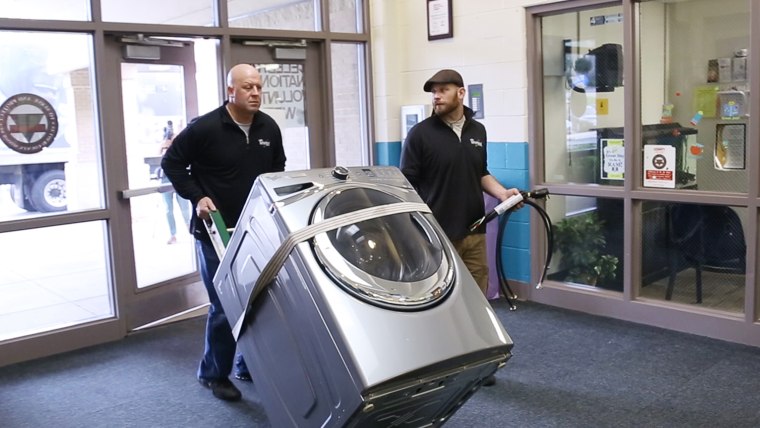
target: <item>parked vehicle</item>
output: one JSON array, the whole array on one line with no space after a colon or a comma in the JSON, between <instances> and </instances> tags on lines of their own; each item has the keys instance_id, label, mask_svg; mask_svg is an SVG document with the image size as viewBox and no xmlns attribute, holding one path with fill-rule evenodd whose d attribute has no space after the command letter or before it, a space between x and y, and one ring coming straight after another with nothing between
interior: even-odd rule
<instances>
[{"instance_id":1,"label":"parked vehicle","mask_svg":"<svg viewBox=\"0 0 760 428\"><path fill-rule=\"evenodd\" d=\"M59 120L68 98L62 80L67 72L62 70L48 71L48 57L41 49L29 49L11 44L4 44L0 49L0 185L10 185L12 199L19 207L28 211L47 212L63 211L67 209L65 165L72 155L72 149L65 137L66 120ZM16 60L19 55L24 55L25 61Z\"/></svg>"},{"instance_id":2,"label":"parked vehicle","mask_svg":"<svg viewBox=\"0 0 760 428\"><path fill-rule=\"evenodd\" d=\"M28 211L49 212L63 211L67 209L65 166L68 155L67 147L49 147L37 154L23 154L14 152L3 144L0 148L0 184L6 184L11 186L11 197L18 206Z\"/></svg>"}]
</instances>

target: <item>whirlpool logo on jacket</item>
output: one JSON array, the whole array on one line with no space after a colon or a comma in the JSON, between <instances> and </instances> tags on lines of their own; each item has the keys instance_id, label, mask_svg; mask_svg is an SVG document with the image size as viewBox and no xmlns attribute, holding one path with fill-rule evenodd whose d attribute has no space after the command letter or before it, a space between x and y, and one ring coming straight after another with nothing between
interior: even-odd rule
<instances>
[{"instance_id":1,"label":"whirlpool logo on jacket","mask_svg":"<svg viewBox=\"0 0 760 428\"><path fill-rule=\"evenodd\" d=\"M477 147L481 148L483 147L483 143L479 140L476 140L471 138L470 140L470 144Z\"/></svg>"},{"instance_id":2,"label":"whirlpool logo on jacket","mask_svg":"<svg viewBox=\"0 0 760 428\"><path fill-rule=\"evenodd\" d=\"M258 142L260 146L264 147L268 147L271 145L270 141L261 139L258 139Z\"/></svg>"}]
</instances>

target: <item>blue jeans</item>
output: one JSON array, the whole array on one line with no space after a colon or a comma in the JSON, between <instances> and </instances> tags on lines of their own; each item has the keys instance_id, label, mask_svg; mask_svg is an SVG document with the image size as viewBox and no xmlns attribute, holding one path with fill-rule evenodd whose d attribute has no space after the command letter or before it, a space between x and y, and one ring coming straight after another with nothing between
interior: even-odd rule
<instances>
[{"instance_id":1,"label":"blue jeans","mask_svg":"<svg viewBox=\"0 0 760 428\"><path fill-rule=\"evenodd\" d=\"M207 381L223 379L230 375L236 350L236 343L232 334L231 328L213 284L213 278L219 266L220 261L211 243L196 239L196 247L202 279L208 294L210 304L206 323L204 355L200 363L197 374L198 378ZM236 372L248 374L248 370L242 355L238 354L235 362Z\"/></svg>"},{"instance_id":2,"label":"blue jeans","mask_svg":"<svg viewBox=\"0 0 760 428\"><path fill-rule=\"evenodd\" d=\"M161 193L164 200L166 211L166 217L170 232L170 236L175 236L177 232L176 229L176 224L174 216L174 199L176 199L178 205L186 226L190 226L191 212L191 207L189 201L180 197L176 192L172 191Z\"/></svg>"}]
</instances>

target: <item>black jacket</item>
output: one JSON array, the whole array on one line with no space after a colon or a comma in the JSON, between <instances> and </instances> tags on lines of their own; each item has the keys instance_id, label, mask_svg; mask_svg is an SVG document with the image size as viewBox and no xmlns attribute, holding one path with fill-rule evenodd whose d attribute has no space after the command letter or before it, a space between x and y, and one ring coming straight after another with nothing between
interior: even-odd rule
<instances>
[{"instance_id":1,"label":"black jacket","mask_svg":"<svg viewBox=\"0 0 760 428\"><path fill-rule=\"evenodd\" d=\"M403 173L431 209L434 216L451 240L463 239L469 232L468 226L483 216L485 212L481 178L489 173L487 169L487 137L485 127L472 118L474 112L465 105L465 122L462 130L461 143L454 131L442 119L434 115L415 125L409 132L403 146L400 166ZM484 233L486 228L480 228L475 232Z\"/></svg>"},{"instance_id":2,"label":"black jacket","mask_svg":"<svg viewBox=\"0 0 760 428\"><path fill-rule=\"evenodd\" d=\"M233 120L225 107L226 104L194 120L176 136L162 160L161 166L177 192L182 197L191 201L194 207L202 197L207 196L213 201L228 227L236 225L254 182L259 173L284 171L286 158L283 147L281 132L277 124L269 115L260 111L255 114L247 140L245 134ZM207 232L193 209L191 231L197 239L208 240Z\"/></svg>"}]
</instances>

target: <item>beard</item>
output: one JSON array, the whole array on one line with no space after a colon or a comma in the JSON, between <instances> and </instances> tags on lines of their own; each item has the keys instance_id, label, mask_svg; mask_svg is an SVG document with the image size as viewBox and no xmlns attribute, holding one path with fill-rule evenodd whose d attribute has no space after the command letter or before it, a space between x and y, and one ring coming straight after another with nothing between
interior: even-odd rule
<instances>
[{"instance_id":1,"label":"beard","mask_svg":"<svg viewBox=\"0 0 760 428\"><path fill-rule=\"evenodd\" d=\"M447 103L433 106L435 114L440 117L443 117L451 113L457 109L458 105L454 102L455 103Z\"/></svg>"}]
</instances>

